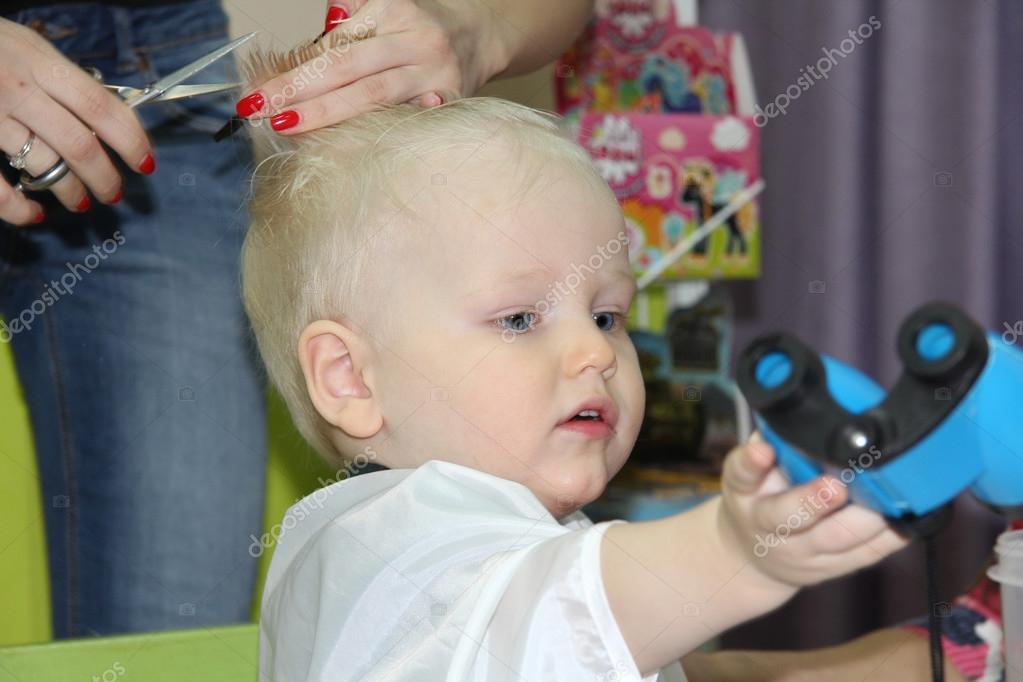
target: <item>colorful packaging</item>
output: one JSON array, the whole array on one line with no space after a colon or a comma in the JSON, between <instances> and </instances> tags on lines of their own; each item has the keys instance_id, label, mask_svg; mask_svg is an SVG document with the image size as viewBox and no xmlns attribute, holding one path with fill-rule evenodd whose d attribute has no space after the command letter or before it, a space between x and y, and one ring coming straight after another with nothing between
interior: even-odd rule
<instances>
[{"instance_id":1,"label":"colorful packaging","mask_svg":"<svg viewBox=\"0 0 1023 682\"><path fill-rule=\"evenodd\" d=\"M752 86L743 40L738 34L713 32L703 27L680 25L679 15L687 10L668 0L605 0L596 4L595 17L572 49L562 56L556 67L555 95L559 113L572 117L581 110L601 112L700 113L719 115L751 112L753 104Z\"/></svg>"},{"instance_id":2,"label":"colorful packaging","mask_svg":"<svg viewBox=\"0 0 1023 682\"><path fill-rule=\"evenodd\" d=\"M672 116L634 113L612 114L585 112L574 126L576 140L586 148L620 201L625 215L630 241L630 254L637 276L729 202L739 192L759 179L759 131L750 117L720 116ZM758 205L756 201L748 203L665 272L661 278L748 278L760 275L760 230Z\"/></svg>"}]
</instances>

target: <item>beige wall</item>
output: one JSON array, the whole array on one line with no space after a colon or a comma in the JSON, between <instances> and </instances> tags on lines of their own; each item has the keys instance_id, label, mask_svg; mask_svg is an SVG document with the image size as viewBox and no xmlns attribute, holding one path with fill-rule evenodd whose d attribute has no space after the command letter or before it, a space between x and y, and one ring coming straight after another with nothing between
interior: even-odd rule
<instances>
[{"instance_id":1,"label":"beige wall","mask_svg":"<svg viewBox=\"0 0 1023 682\"><path fill-rule=\"evenodd\" d=\"M232 34L237 35L252 31L261 31L257 39L261 44L279 49L286 49L314 36L322 29L326 4L325 0L302 0L290 2L277 2L245 0L225 0L224 4L231 21ZM526 76L494 82L485 87L479 94L503 97L541 109L554 110L551 80L551 68L547 67Z\"/></svg>"}]
</instances>

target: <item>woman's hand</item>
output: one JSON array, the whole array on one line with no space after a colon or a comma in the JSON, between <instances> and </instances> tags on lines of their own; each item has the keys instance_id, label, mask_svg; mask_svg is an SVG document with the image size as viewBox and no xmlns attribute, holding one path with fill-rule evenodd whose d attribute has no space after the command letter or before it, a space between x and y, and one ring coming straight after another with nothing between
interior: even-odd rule
<instances>
[{"instance_id":1,"label":"woman's hand","mask_svg":"<svg viewBox=\"0 0 1023 682\"><path fill-rule=\"evenodd\" d=\"M435 0L329 0L326 30L342 30L360 40L343 43L305 64L261 84L237 103L238 116L270 118L271 128L283 134L299 133L334 124L386 104L414 102L427 107L471 94L507 66L510 58L496 26L502 19L491 16L487 3L471 2L451 4Z\"/></svg>"},{"instance_id":2,"label":"woman's hand","mask_svg":"<svg viewBox=\"0 0 1023 682\"><path fill-rule=\"evenodd\" d=\"M149 174L155 169L151 145L135 114L119 99L105 89L89 74L67 59L35 31L0 17L0 148L11 158L19 153L33 131L37 137L25 159L25 170L35 177L63 158L71 171L50 188L64 206L73 211L85 211L90 204L87 189L105 203L114 203L121 198L121 179L98 140L104 140L130 167ZM0 220L19 225L40 221L44 218L41 206L0 180Z\"/></svg>"}]
</instances>

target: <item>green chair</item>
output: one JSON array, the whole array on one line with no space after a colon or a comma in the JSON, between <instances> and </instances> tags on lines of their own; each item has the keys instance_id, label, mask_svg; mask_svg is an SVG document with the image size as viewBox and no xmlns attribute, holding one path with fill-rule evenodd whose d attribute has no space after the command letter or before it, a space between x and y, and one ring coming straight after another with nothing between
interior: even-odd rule
<instances>
[{"instance_id":1,"label":"green chair","mask_svg":"<svg viewBox=\"0 0 1023 682\"><path fill-rule=\"evenodd\" d=\"M254 682L258 679L258 625L247 624L237 626L98 638L90 638L12 647L0 649L0 682L67 682L71 680L92 680L102 682L141 680L148 682Z\"/></svg>"}]
</instances>

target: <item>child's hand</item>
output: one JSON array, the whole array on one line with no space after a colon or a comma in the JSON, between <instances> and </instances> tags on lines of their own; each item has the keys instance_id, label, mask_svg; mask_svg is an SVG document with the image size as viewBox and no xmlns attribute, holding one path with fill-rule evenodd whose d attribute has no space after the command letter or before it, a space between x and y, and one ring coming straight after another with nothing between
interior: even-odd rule
<instances>
[{"instance_id":1,"label":"child's hand","mask_svg":"<svg viewBox=\"0 0 1023 682\"><path fill-rule=\"evenodd\" d=\"M845 574L874 563L905 546L908 542L889 527L882 516L860 505L848 505L848 488L841 480L826 476L793 488L775 465L775 450L755 432L749 442L734 449L726 458L722 479L722 500L719 517L719 528L725 541L733 543L763 575L783 588L795 589Z\"/></svg>"}]
</instances>

